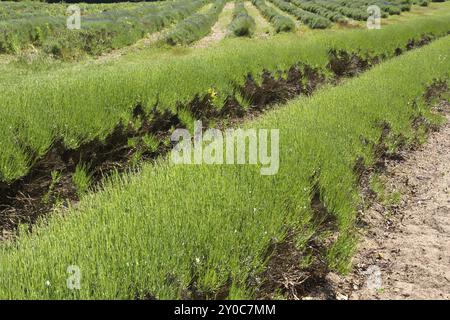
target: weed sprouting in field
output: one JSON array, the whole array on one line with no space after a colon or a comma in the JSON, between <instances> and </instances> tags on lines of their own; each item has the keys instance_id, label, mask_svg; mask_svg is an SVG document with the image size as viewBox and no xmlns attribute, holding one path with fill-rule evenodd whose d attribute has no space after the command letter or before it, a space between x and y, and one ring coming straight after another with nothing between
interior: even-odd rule
<instances>
[{"instance_id":1,"label":"weed sprouting in field","mask_svg":"<svg viewBox=\"0 0 450 320\"><path fill-rule=\"evenodd\" d=\"M72 176L72 180L74 184L77 191L78 196L80 197L82 196L88 191L91 184L91 180L92 178L90 173L89 172L89 166L85 164L78 164L76 167L75 171Z\"/></svg>"},{"instance_id":2,"label":"weed sprouting in field","mask_svg":"<svg viewBox=\"0 0 450 320\"><path fill-rule=\"evenodd\" d=\"M61 173L58 171L52 171L51 174L51 183L46 194L44 196L42 200L43 203L45 204L49 203L50 198L55 190L55 188L60 181L61 177Z\"/></svg>"},{"instance_id":3,"label":"weed sprouting in field","mask_svg":"<svg viewBox=\"0 0 450 320\"><path fill-rule=\"evenodd\" d=\"M158 138L151 134L146 134L142 139L144 145L149 152L156 152L160 144L160 142Z\"/></svg>"}]
</instances>

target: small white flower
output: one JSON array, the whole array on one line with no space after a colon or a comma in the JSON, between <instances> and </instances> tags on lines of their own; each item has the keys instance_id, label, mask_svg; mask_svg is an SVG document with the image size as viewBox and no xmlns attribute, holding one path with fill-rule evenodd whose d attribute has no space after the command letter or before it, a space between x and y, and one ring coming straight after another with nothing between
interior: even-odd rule
<instances>
[{"instance_id":1,"label":"small white flower","mask_svg":"<svg viewBox=\"0 0 450 320\"><path fill-rule=\"evenodd\" d=\"M45 285L48 287L52 286L51 285L50 281L48 279L46 282L45 280Z\"/></svg>"},{"instance_id":2,"label":"small white flower","mask_svg":"<svg viewBox=\"0 0 450 320\"><path fill-rule=\"evenodd\" d=\"M195 260L197 264L200 264L200 260L201 262L200 258L196 257Z\"/></svg>"}]
</instances>

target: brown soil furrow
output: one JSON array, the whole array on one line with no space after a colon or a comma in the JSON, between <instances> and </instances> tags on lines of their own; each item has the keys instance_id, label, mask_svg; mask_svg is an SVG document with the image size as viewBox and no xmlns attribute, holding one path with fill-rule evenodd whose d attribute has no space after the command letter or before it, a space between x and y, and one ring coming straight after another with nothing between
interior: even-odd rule
<instances>
[{"instance_id":1,"label":"brown soil furrow","mask_svg":"<svg viewBox=\"0 0 450 320\"><path fill-rule=\"evenodd\" d=\"M402 192L402 201L394 207L377 203L364 213L364 220L369 225L355 260L356 270L349 281L357 282L349 296L350 299L450 299L450 165L450 122L447 123L442 129L431 134L426 144L413 152L404 156L404 161L389 161L384 176L388 192ZM367 285L370 277L368 270L372 265L372 270L379 270L380 282L375 286ZM447 118L450 121L450 103L440 102L441 108L446 108Z\"/></svg>"},{"instance_id":2,"label":"brown soil furrow","mask_svg":"<svg viewBox=\"0 0 450 320\"><path fill-rule=\"evenodd\" d=\"M144 160L153 159L165 153L171 146L165 143L172 128L183 126L177 115L167 110L161 114L156 107L148 115L141 106L137 105L133 112L133 117L141 119L142 127L136 128L130 124L119 123L103 142L98 139L84 143L77 150L67 149L62 140L56 140L45 155L38 158L35 151L23 146L29 152L34 164L27 175L9 184L0 181L0 239L9 238L20 222L31 225L40 217L50 213L55 202L64 203L75 202L79 199L72 178L77 165L88 164L94 183L101 181L104 175L116 170L122 171L133 166L135 155ZM212 103L212 98L209 94L195 97L190 104L177 106L179 111L188 111L194 118L204 120L205 124L211 119L232 123L260 114L275 104L284 102L300 94L310 94L326 81L337 83L340 78L357 75L386 58L380 57L363 58L360 54L331 50L329 68L336 78L328 78L319 70L306 65L299 64L285 71L272 74L264 71L261 84L257 84L249 74L245 86L236 86L236 94L250 102L250 108L242 108L235 96L228 97L227 102L221 110L217 110ZM142 143L142 137L150 133L159 140L156 150L146 150ZM425 35L426 41L421 41L407 46L406 51L428 43L430 38ZM52 174L57 171L60 175L59 181L52 181ZM136 139L137 146L128 145L129 139Z\"/></svg>"}]
</instances>

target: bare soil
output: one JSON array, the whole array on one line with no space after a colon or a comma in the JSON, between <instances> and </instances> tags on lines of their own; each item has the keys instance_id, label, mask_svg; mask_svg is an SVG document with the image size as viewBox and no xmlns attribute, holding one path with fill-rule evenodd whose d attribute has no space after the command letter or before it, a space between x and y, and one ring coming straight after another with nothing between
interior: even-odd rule
<instances>
[{"instance_id":1,"label":"bare soil","mask_svg":"<svg viewBox=\"0 0 450 320\"><path fill-rule=\"evenodd\" d=\"M318 236L324 231L328 234L335 232L333 221L325 219L330 216L320 202L320 194L314 195L311 205L316 215L316 232L308 241L305 248L300 250L295 246L291 234L282 242L269 248L270 259L266 271L254 282L263 282L259 287L258 298L265 299L323 300L416 299L450 299L450 165L450 104L447 97L449 93L448 81L436 80L425 92L423 96L434 112L442 115L447 121L444 125L438 126L425 122L421 123L428 134L426 143L404 146L402 151L392 154L380 152L379 160L374 168L362 169L360 183L364 202L358 214L359 247L353 259L353 270L348 276L343 276L329 270L326 262L323 258L330 239ZM314 257L312 266L302 267L299 263L306 255ZM382 150L390 129L386 127L379 143ZM420 116L412 121L413 128L418 129L423 118ZM374 176L379 177L379 186L375 187L369 180ZM432 101L440 101L433 105Z\"/></svg>"},{"instance_id":2,"label":"bare soil","mask_svg":"<svg viewBox=\"0 0 450 320\"><path fill-rule=\"evenodd\" d=\"M365 231L365 237L361 244L359 252L355 259L356 269L353 277L357 279L364 275L367 279L369 266L377 266L371 270L379 268L381 280L378 286L368 286L363 283L354 284L358 289L351 292L349 299L450 299L450 132L450 125L448 121L442 129L431 134L427 143L417 150L404 156L405 161L389 161L385 175L388 192L401 192L402 198L397 206L384 206L376 203L364 213L364 219L370 227ZM446 109L446 117L450 122L450 103L441 101L439 108Z\"/></svg>"},{"instance_id":3,"label":"bare soil","mask_svg":"<svg viewBox=\"0 0 450 320\"><path fill-rule=\"evenodd\" d=\"M361 213L361 222L364 226L361 232L361 240L358 252L354 259L354 272L345 278L332 274L327 274L327 284L333 286L334 298L343 299L450 299L450 128L450 105L448 101L441 101L435 108L444 113L448 121L439 131L431 133L426 143L416 150L399 155L398 159L386 161L386 166L382 178L387 193L401 193L401 200L395 204L388 204L377 201Z\"/></svg>"},{"instance_id":4,"label":"bare soil","mask_svg":"<svg viewBox=\"0 0 450 320\"><path fill-rule=\"evenodd\" d=\"M224 7L223 11L219 16L218 20L212 28L211 33L194 44L194 47L199 48L203 48L208 47L212 44L216 43L225 38L228 34L228 27L232 20L232 12L234 8L234 2L228 2Z\"/></svg>"}]
</instances>

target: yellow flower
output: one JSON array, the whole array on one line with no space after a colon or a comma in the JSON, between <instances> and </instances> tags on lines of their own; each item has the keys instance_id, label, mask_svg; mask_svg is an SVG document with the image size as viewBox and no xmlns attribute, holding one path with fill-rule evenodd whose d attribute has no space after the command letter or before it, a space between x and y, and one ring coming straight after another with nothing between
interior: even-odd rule
<instances>
[{"instance_id":1,"label":"yellow flower","mask_svg":"<svg viewBox=\"0 0 450 320\"><path fill-rule=\"evenodd\" d=\"M217 96L217 92L214 88L210 88L208 89L208 93L212 98L216 98Z\"/></svg>"}]
</instances>

